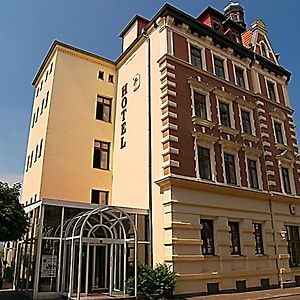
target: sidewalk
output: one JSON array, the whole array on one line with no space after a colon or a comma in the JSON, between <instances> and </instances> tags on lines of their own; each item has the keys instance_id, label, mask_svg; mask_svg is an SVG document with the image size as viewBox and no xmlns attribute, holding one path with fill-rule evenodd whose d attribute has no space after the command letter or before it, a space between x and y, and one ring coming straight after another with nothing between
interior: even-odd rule
<instances>
[{"instance_id":1,"label":"sidewalk","mask_svg":"<svg viewBox=\"0 0 300 300\"><path fill-rule=\"evenodd\" d=\"M189 298L192 300L256 300L275 299L279 299L277 298L299 295L299 300L300 298L300 287L295 287L297 288L274 289L260 291L250 292L241 293L227 294L225 295L223 294L207 296Z\"/></svg>"}]
</instances>

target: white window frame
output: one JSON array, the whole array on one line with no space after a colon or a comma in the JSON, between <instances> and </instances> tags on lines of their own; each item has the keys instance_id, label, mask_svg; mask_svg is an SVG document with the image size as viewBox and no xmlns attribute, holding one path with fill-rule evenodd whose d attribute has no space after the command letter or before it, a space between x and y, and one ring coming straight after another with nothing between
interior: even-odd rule
<instances>
[{"instance_id":1,"label":"white window frame","mask_svg":"<svg viewBox=\"0 0 300 300\"><path fill-rule=\"evenodd\" d=\"M275 122L281 124L282 134L283 140L283 145L285 146L287 146L287 139L285 130L284 121L281 119L277 118L273 116L271 118L272 120L272 124L274 137L275 141L275 145L282 145L282 144L278 143L276 135L275 126Z\"/></svg>"},{"instance_id":2,"label":"white window frame","mask_svg":"<svg viewBox=\"0 0 300 300\"><path fill-rule=\"evenodd\" d=\"M268 99L273 102L274 102L274 100L270 98L270 96L268 86L268 81L273 84L274 84L274 88L276 100L275 103L280 103L279 98L279 96L277 86L277 82L270 78L271 77L264 76L265 83L267 94Z\"/></svg>"},{"instance_id":3,"label":"white window frame","mask_svg":"<svg viewBox=\"0 0 300 300\"><path fill-rule=\"evenodd\" d=\"M229 186L233 186L231 187L237 186L237 187L241 186L241 183L240 168L238 154L238 150L234 150L229 148L224 145L222 147L222 155L223 173L224 183ZM236 181L236 186L235 184L227 183L226 173L225 166L224 153L229 154L234 156L235 167Z\"/></svg>"},{"instance_id":4,"label":"white window frame","mask_svg":"<svg viewBox=\"0 0 300 300\"><path fill-rule=\"evenodd\" d=\"M217 178L216 169L216 164L214 147L215 141L213 141L208 139L206 140L202 138L195 138L194 143L196 165L195 163L196 178L201 181L206 182L216 182ZM209 149L210 157L211 176L211 180L207 179L202 179L200 176L199 160L198 151L198 147L203 147Z\"/></svg>"},{"instance_id":5,"label":"white window frame","mask_svg":"<svg viewBox=\"0 0 300 300\"><path fill-rule=\"evenodd\" d=\"M250 153L245 152L245 161L246 167L247 181L248 187L249 189L258 191L263 189L263 182L262 177L261 166L259 157ZM252 188L250 185L250 179L248 167L248 160L252 160L256 162L257 175L258 181L258 188Z\"/></svg>"},{"instance_id":6,"label":"white window frame","mask_svg":"<svg viewBox=\"0 0 300 300\"><path fill-rule=\"evenodd\" d=\"M211 105L210 98L210 94L209 92L202 89L198 87L193 86L191 87L192 103L192 117L197 117L195 111L195 101L194 94L197 93L201 94L205 96L206 110L207 119L205 120L212 121Z\"/></svg>"},{"instance_id":7,"label":"white window frame","mask_svg":"<svg viewBox=\"0 0 300 300\"><path fill-rule=\"evenodd\" d=\"M222 54L222 53L214 51L216 50L211 50L212 63L213 73L216 76L221 79L223 79L222 78L216 75L215 68L215 61L214 63L215 57L223 60L223 64L225 76L225 80L224 78L223 80L229 81L229 77L227 63L227 57Z\"/></svg>"},{"instance_id":8,"label":"white window frame","mask_svg":"<svg viewBox=\"0 0 300 300\"><path fill-rule=\"evenodd\" d=\"M189 64L191 64L192 66L191 59L191 47L192 47L196 48L200 50L201 56L202 67L201 69L199 68L197 69L207 71L207 67L205 53L205 46L201 44L196 42L197 41L192 41L188 39L188 50ZM194 66L193 66L193 67L197 68Z\"/></svg>"},{"instance_id":9,"label":"white window frame","mask_svg":"<svg viewBox=\"0 0 300 300\"><path fill-rule=\"evenodd\" d=\"M235 124L234 114L233 109L233 105L232 101L229 100L225 98L222 98L216 95L217 104L218 120L218 124L222 126L226 126L221 123L220 107L219 103L220 101L225 103L229 105L230 124L230 128L236 129Z\"/></svg>"},{"instance_id":10,"label":"white window frame","mask_svg":"<svg viewBox=\"0 0 300 300\"><path fill-rule=\"evenodd\" d=\"M259 43L260 51L262 57L266 57L263 55L262 46L263 45L264 45L266 52L267 55L266 58L270 58L269 50L267 46L264 41L260 41Z\"/></svg>"},{"instance_id":11,"label":"white window frame","mask_svg":"<svg viewBox=\"0 0 300 300\"><path fill-rule=\"evenodd\" d=\"M251 109L245 106L241 105L239 105L239 115L240 119L241 133L247 134L249 135L256 136L256 130L255 126L254 119L253 109ZM251 133L252 132L251 134L244 132L243 128L242 115L242 110L250 113Z\"/></svg>"},{"instance_id":12,"label":"white window frame","mask_svg":"<svg viewBox=\"0 0 300 300\"><path fill-rule=\"evenodd\" d=\"M248 90L249 90L249 84L248 79L247 68L244 68L246 67L234 61L232 61L233 67L234 79L235 85L236 85L243 89L243 87L240 87L237 82L236 75L236 68L242 69L243 71L244 80L245 84L245 89Z\"/></svg>"},{"instance_id":13,"label":"white window frame","mask_svg":"<svg viewBox=\"0 0 300 300\"><path fill-rule=\"evenodd\" d=\"M290 195L288 196L295 195L296 195L296 191L295 182L293 171L293 165L279 160L278 163L279 174L280 178L281 186L281 190L284 195ZM284 168L288 169L289 178L291 191L291 194L286 193L284 189L284 183L282 173L282 168Z\"/></svg>"}]
</instances>

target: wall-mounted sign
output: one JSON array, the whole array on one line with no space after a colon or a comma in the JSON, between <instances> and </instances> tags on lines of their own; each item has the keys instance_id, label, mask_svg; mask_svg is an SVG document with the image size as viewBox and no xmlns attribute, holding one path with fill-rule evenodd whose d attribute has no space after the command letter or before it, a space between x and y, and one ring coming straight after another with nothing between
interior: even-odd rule
<instances>
[{"instance_id":1,"label":"wall-mounted sign","mask_svg":"<svg viewBox=\"0 0 300 300\"><path fill-rule=\"evenodd\" d=\"M44 278L52 278L56 277L57 269L57 256L55 255L42 255L41 268L41 277Z\"/></svg>"},{"instance_id":2,"label":"wall-mounted sign","mask_svg":"<svg viewBox=\"0 0 300 300\"><path fill-rule=\"evenodd\" d=\"M136 91L140 86L140 74L136 74L133 79L133 91Z\"/></svg>"},{"instance_id":3,"label":"wall-mounted sign","mask_svg":"<svg viewBox=\"0 0 300 300\"><path fill-rule=\"evenodd\" d=\"M125 137L126 129L126 122L127 104L127 89L128 83L127 83L122 87L122 91L121 110L121 132L120 137L121 135L120 142L120 149L122 149L126 147L126 141Z\"/></svg>"},{"instance_id":4,"label":"wall-mounted sign","mask_svg":"<svg viewBox=\"0 0 300 300\"><path fill-rule=\"evenodd\" d=\"M290 204L289 207L290 213L293 215L295 215L297 211L296 210L296 206L294 204Z\"/></svg>"}]
</instances>

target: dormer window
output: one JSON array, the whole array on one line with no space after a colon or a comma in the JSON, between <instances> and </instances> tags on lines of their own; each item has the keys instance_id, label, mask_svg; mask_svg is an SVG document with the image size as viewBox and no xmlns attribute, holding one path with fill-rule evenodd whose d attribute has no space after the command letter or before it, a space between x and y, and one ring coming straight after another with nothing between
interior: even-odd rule
<instances>
[{"instance_id":1,"label":"dormer window","mask_svg":"<svg viewBox=\"0 0 300 300\"><path fill-rule=\"evenodd\" d=\"M261 51L261 55L267 58L268 58L268 54L267 49L264 43L261 43L260 46Z\"/></svg>"},{"instance_id":2,"label":"dormer window","mask_svg":"<svg viewBox=\"0 0 300 300\"><path fill-rule=\"evenodd\" d=\"M221 22L218 18L214 17L212 17L212 25L213 29L219 32L222 32L222 26Z\"/></svg>"}]
</instances>

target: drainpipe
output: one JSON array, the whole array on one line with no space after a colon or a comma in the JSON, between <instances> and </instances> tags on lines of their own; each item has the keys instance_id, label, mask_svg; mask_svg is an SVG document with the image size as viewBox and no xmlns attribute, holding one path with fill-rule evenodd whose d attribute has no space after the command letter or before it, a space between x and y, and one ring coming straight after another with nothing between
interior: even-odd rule
<instances>
[{"instance_id":1,"label":"drainpipe","mask_svg":"<svg viewBox=\"0 0 300 300\"><path fill-rule=\"evenodd\" d=\"M145 34L147 41L148 48L147 63L148 89L147 94L148 102L148 194L149 216L149 255L148 262L149 266L153 267L153 218L152 214L153 204L152 181L152 117L151 110L152 106L151 89L151 42L148 34Z\"/></svg>"},{"instance_id":2,"label":"drainpipe","mask_svg":"<svg viewBox=\"0 0 300 300\"><path fill-rule=\"evenodd\" d=\"M274 221L275 218L273 208L272 200L273 194L270 190L268 182L268 178L266 170L266 160L264 152L263 154L263 164L264 164L263 168L266 178L267 190L269 197L268 201L271 218L271 223L273 240L275 243L274 251L275 251L276 260L275 262L277 271L278 283L281 287L282 277L279 267L278 249L278 245L276 237ZM263 143L262 134L260 126L258 128L259 132L260 140L262 147L263 151L264 151L264 147ZM254 56L250 65L251 67L254 62L256 58L256 54L254 52ZM256 114L258 122L259 122L259 115L257 109L255 109Z\"/></svg>"}]
</instances>

